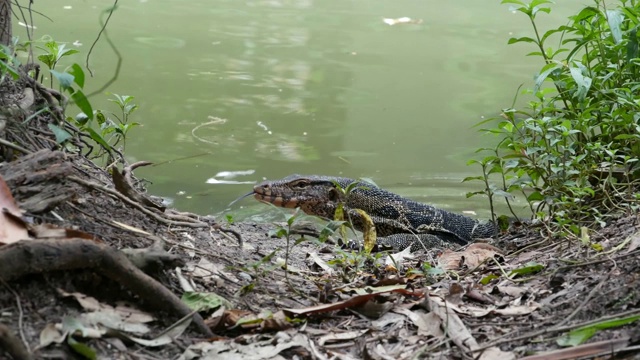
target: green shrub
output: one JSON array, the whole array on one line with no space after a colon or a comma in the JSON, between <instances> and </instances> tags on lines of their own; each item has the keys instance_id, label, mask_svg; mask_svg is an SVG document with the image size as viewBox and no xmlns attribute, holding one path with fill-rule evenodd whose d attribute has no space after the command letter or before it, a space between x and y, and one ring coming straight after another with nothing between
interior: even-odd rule
<instances>
[{"instance_id":1,"label":"green shrub","mask_svg":"<svg viewBox=\"0 0 640 360\"><path fill-rule=\"evenodd\" d=\"M511 108L504 109L499 120L492 119L481 122L493 126L482 131L498 135L500 139L494 147L478 149L491 154L480 160L471 160L469 164L480 164L484 175L464 179L482 181L486 188L469 196L481 193L489 196L493 212L494 196L502 196L509 202L514 193L523 194L534 217L554 225L558 225L578 234L580 227L604 223L609 215L623 211L636 210L638 197L635 191L638 178L638 157L640 153L640 98L638 33L640 6L636 0L605 1L597 0L570 18L568 24L542 33L537 27L536 18L541 12L550 13L547 0L534 0L528 3L516 0L502 0L528 18L533 28L533 37L510 38L509 44L528 43L536 49L527 56L539 57L544 65L534 78L534 88L524 92L534 96L523 108L516 108L515 101ZM498 176L498 185L490 182Z\"/></svg>"}]
</instances>

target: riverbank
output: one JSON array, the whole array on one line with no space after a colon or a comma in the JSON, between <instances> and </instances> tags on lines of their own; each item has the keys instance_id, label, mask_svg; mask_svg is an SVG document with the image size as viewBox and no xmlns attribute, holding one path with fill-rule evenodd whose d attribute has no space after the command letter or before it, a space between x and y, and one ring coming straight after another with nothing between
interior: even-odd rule
<instances>
[{"instance_id":1,"label":"riverbank","mask_svg":"<svg viewBox=\"0 0 640 360\"><path fill-rule=\"evenodd\" d=\"M81 136L68 124L61 125L75 137L59 146L49 124L59 123L49 112L36 115L25 124L24 119L33 115L34 106L48 101L37 88L31 101L16 116L5 118L0 171L23 214L4 214L3 228L28 230L28 239L0 246L0 275L4 279L0 293L0 331L5 331L0 347L29 349L35 358L73 358L90 357L134 359L161 358L271 359L276 358L412 358L419 354L429 358L518 358L550 350L544 358L571 358L622 351L620 359L638 350L638 305L640 236L636 214L625 215L581 241L549 234L543 228L517 229L501 236L491 246L483 244L452 252L435 249L391 262L316 242L309 238L293 246L299 236L291 237L288 257L286 239L271 237L277 225L237 223L159 207L132 173L136 166L116 156L115 166L108 171L89 160ZM6 104L19 104L29 96L28 83L18 83L2 96ZM596 334L586 344L562 350L557 341L573 344L592 331ZM197 303L201 309L191 325L179 320ZM2 194L3 207L12 210L7 192ZM177 323L167 337L162 332ZM12 237L4 232L3 243Z\"/></svg>"}]
</instances>

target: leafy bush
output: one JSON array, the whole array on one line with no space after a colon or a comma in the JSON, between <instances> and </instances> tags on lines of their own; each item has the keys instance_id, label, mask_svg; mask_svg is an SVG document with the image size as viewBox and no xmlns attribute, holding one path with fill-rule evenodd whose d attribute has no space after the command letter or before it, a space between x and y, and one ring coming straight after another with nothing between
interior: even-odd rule
<instances>
[{"instance_id":1,"label":"leafy bush","mask_svg":"<svg viewBox=\"0 0 640 360\"><path fill-rule=\"evenodd\" d=\"M491 154L480 160L471 160L468 164L480 164L484 175L464 179L483 181L486 189L469 195L488 194L493 209L494 195L504 197L509 205L514 193L523 194L534 217L559 226L578 234L581 226L603 224L610 214L637 209L638 196L635 192L639 174L640 138L639 46L638 35L640 6L637 0L618 0L616 8L610 7L614 1L593 0L593 6L586 6L577 14L569 18L568 24L543 32L537 27L536 18L541 13L550 13L549 0L534 0L528 3L517 0L503 0L502 4L511 4L513 9L525 15L533 27L533 37L510 38L509 44L524 43L533 45L535 50L527 55L541 58L543 66L534 78L534 88L524 92L534 96L523 108L516 108L515 103L508 109L504 109L499 120L492 119L481 122L494 125L481 131L498 135L500 139L494 147L478 149ZM497 176L499 180L497 185L490 181ZM558 42L557 48L551 45L553 39Z\"/></svg>"},{"instance_id":2,"label":"leafy bush","mask_svg":"<svg viewBox=\"0 0 640 360\"><path fill-rule=\"evenodd\" d=\"M51 72L50 86L54 85L53 79L56 80L61 91L69 94L72 102L83 112L75 118L67 117L66 120L79 128L83 135L88 137L99 145L99 149L93 153L93 157L99 157L110 154L121 141L124 150L127 135L131 128L141 125L136 122L130 122L128 117L139 107L132 102L133 96L113 94L114 98L109 100L117 105L120 110L119 114L111 113L112 117L106 116L104 110L94 110L91 103L83 92L85 81L85 72L78 63L74 63L61 72L55 70L61 59L79 53L74 49L67 49L65 44L59 43L48 37L43 37L44 46L35 46L44 53L37 57ZM55 135L57 143L63 143L73 136L56 124L49 124L49 127ZM100 130L95 130L92 125L94 117Z\"/></svg>"}]
</instances>

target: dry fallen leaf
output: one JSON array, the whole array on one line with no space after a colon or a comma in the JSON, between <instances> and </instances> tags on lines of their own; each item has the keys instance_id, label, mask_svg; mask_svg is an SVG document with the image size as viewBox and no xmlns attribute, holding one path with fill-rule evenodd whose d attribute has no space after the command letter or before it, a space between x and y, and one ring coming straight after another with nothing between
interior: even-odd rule
<instances>
[{"instance_id":1,"label":"dry fallen leaf","mask_svg":"<svg viewBox=\"0 0 640 360\"><path fill-rule=\"evenodd\" d=\"M404 314L418 329L418 335L423 336L430 336L438 338L444 336L442 329L443 324L441 319L436 314L432 312L427 313L422 310L418 310L412 311L408 309L399 307L393 310L395 313Z\"/></svg>"},{"instance_id":2,"label":"dry fallen leaf","mask_svg":"<svg viewBox=\"0 0 640 360\"><path fill-rule=\"evenodd\" d=\"M500 249L485 243L475 243L470 245L462 251L455 252L447 249L443 253L438 260L438 266L445 270L458 270L463 266L465 266L472 269L478 266L488 259L502 253Z\"/></svg>"},{"instance_id":3,"label":"dry fallen leaf","mask_svg":"<svg viewBox=\"0 0 640 360\"><path fill-rule=\"evenodd\" d=\"M456 282L453 282L449 287L449 292L446 296L447 303L448 302L450 302L455 304L459 304L462 302L462 298L465 294L465 290L462 285Z\"/></svg>"},{"instance_id":4,"label":"dry fallen leaf","mask_svg":"<svg viewBox=\"0 0 640 360\"><path fill-rule=\"evenodd\" d=\"M358 338L364 334L369 330L356 330L352 331L349 331L333 333L328 334L317 339L318 345L323 346L328 343L341 342L347 340L352 340Z\"/></svg>"},{"instance_id":5,"label":"dry fallen leaf","mask_svg":"<svg viewBox=\"0 0 640 360\"><path fill-rule=\"evenodd\" d=\"M1 175L0 177L0 208L4 208L10 212L15 216L19 217L22 216L22 212L16 203L14 199L8 186Z\"/></svg>"},{"instance_id":6,"label":"dry fallen leaf","mask_svg":"<svg viewBox=\"0 0 640 360\"><path fill-rule=\"evenodd\" d=\"M310 267L315 266L321 268L326 275L331 276L335 273L334 269L329 266L324 260L320 258L316 252L310 252L306 255L308 256L308 261L306 262L311 262Z\"/></svg>"},{"instance_id":7,"label":"dry fallen leaf","mask_svg":"<svg viewBox=\"0 0 640 360\"><path fill-rule=\"evenodd\" d=\"M509 316L520 315L526 315L531 313L540 307L539 303L532 302L527 305L515 305L499 309L495 306L480 307L467 304L461 304L457 305L447 301L446 303L442 298L435 296L429 296L429 300L441 306L451 309L460 314L464 314L475 317L482 317L491 314L496 314Z\"/></svg>"},{"instance_id":8,"label":"dry fallen leaf","mask_svg":"<svg viewBox=\"0 0 640 360\"><path fill-rule=\"evenodd\" d=\"M287 313L294 315L307 315L332 311L361 306L374 297L386 293L391 292L420 297L424 296L424 293L420 291L412 291L405 289L406 285L394 285L377 288L368 287L364 289L353 289L358 293L362 293L362 295L357 295L345 300L330 304L322 304L300 309L282 309Z\"/></svg>"},{"instance_id":9,"label":"dry fallen leaf","mask_svg":"<svg viewBox=\"0 0 640 360\"><path fill-rule=\"evenodd\" d=\"M286 350L296 348L302 348L309 353L313 353L310 339L305 335L300 333L296 330L293 334L283 331L276 333L275 336L264 340L258 335L246 338L239 342L233 339L209 342L203 342L192 345L187 349L179 359L184 360L198 359L205 360L222 360L233 359L254 360L283 359L280 353Z\"/></svg>"},{"instance_id":10,"label":"dry fallen leaf","mask_svg":"<svg viewBox=\"0 0 640 360\"><path fill-rule=\"evenodd\" d=\"M62 333L56 326L55 324L49 323L45 327L40 333L39 340L39 344L37 349L44 348L48 346L53 343L57 343L58 344L62 343L65 339L67 335L66 333Z\"/></svg>"},{"instance_id":11,"label":"dry fallen leaf","mask_svg":"<svg viewBox=\"0 0 640 360\"><path fill-rule=\"evenodd\" d=\"M147 323L155 320L155 318L150 314L140 310L122 305L115 306L115 308L108 304L100 303L97 299L78 292L69 293L59 288L58 291L63 297L73 297L85 310L92 311L99 311L108 314L113 314L127 322L136 323Z\"/></svg>"},{"instance_id":12,"label":"dry fallen leaf","mask_svg":"<svg viewBox=\"0 0 640 360\"><path fill-rule=\"evenodd\" d=\"M415 256L411 252L411 247L407 247L402 251L392 254L390 254L384 259L386 267L392 266L397 269L403 269L404 265L405 259L413 259Z\"/></svg>"},{"instance_id":13,"label":"dry fallen leaf","mask_svg":"<svg viewBox=\"0 0 640 360\"><path fill-rule=\"evenodd\" d=\"M17 205L4 179L0 175L0 245L10 244L22 240L29 239L27 228L24 222L21 220L22 212Z\"/></svg>"},{"instance_id":14,"label":"dry fallen leaf","mask_svg":"<svg viewBox=\"0 0 640 360\"><path fill-rule=\"evenodd\" d=\"M500 293L508 295L515 298L519 297L523 294L529 290L522 288L514 286L500 285L498 285L497 288Z\"/></svg>"}]
</instances>

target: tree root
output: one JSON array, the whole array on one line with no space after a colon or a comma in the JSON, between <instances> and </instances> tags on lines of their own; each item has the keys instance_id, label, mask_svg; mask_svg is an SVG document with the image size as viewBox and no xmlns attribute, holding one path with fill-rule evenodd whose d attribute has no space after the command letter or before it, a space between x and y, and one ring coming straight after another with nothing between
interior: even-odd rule
<instances>
[{"instance_id":1,"label":"tree root","mask_svg":"<svg viewBox=\"0 0 640 360\"><path fill-rule=\"evenodd\" d=\"M24 156L6 166L0 167L0 173L13 191L13 195L22 209L35 214L42 213L54 208L59 204L75 196L78 187L71 184L66 179L72 171L71 162L67 161L65 154L59 151L43 150Z\"/></svg>"},{"instance_id":2,"label":"tree root","mask_svg":"<svg viewBox=\"0 0 640 360\"><path fill-rule=\"evenodd\" d=\"M131 180L131 176L126 175L131 173L127 171L126 166L122 173L119 170L116 165L111 167L112 175L112 179L116 190L130 199L149 208L153 208L163 213L166 207L153 201L143 194L136 190Z\"/></svg>"},{"instance_id":3,"label":"tree root","mask_svg":"<svg viewBox=\"0 0 640 360\"><path fill-rule=\"evenodd\" d=\"M209 227L221 231L225 236L230 233L234 235L240 246L242 247L243 241L241 235L236 231L222 228L221 225L217 224L210 225L210 224L192 217L186 218L171 212L165 213L158 213L150 210L146 207L122 194L116 190L95 182L89 181L73 176L68 176L66 179L77 183L86 187L107 193L124 202L136 208L145 214L163 224L169 226L181 226L193 228L202 228ZM180 219L177 221L171 220L173 219Z\"/></svg>"},{"instance_id":4,"label":"tree root","mask_svg":"<svg viewBox=\"0 0 640 360\"><path fill-rule=\"evenodd\" d=\"M34 79L28 75L27 71L23 71L21 75L21 79L24 79L30 87L44 98L48 105L51 113L55 118L58 122L62 123L65 119L64 112L64 108L66 105L67 101L66 97L57 91L52 89L47 88Z\"/></svg>"},{"instance_id":5,"label":"tree root","mask_svg":"<svg viewBox=\"0 0 640 360\"><path fill-rule=\"evenodd\" d=\"M17 336L4 324L0 323L0 349L4 349L5 352L9 354L9 356L15 360L29 360L33 359L32 355L28 351Z\"/></svg>"},{"instance_id":6,"label":"tree root","mask_svg":"<svg viewBox=\"0 0 640 360\"><path fill-rule=\"evenodd\" d=\"M78 269L91 269L121 284L154 308L168 312L182 318L193 311L175 295L162 285L133 265L123 253L103 244L83 239L73 238L58 240L34 240L20 241L0 248L0 276L6 281L11 281L29 274L40 273L46 273L52 271ZM199 332L206 336L210 337L214 335L205 324L201 316L196 313L193 317L193 323Z\"/></svg>"},{"instance_id":7,"label":"tree root","mask_svg":"<svg viewBox=\"0 0 640 360\"><path fill-rule=\"evenodd\" d=\"M169 267L185 266L185 262L183 258L178 255L168 253L164 248L165 242L163 239L155 236L149 236L155 241L150 247L139 249L124 249L119 250L126 255L129 260L133 265L147 273L160 271L162 269Z\"/></svg>"}]
</instances>

